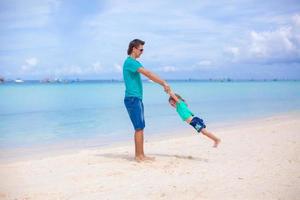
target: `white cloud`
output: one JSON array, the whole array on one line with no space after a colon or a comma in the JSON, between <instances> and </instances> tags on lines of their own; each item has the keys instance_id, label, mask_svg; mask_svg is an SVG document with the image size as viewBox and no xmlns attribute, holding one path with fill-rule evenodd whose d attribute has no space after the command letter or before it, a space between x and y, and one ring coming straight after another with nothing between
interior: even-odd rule
<instances>
[{"instance_id":1,"label":"white cloud","mask_svg":"<svg viewBox=\"0 0 300 200\"><path fill-rule=\"evenodd\" d=\"M34 66L38 63L38 59L34 57L33 57L26 59L25 62L27 65Z\"/></svg>"},{"instance_id":2,"label":"white cloud","mask_svg":"<svg viewBox=\"0 0 300 200\"><path fill-rule=\"evenodd\" d=\"M25 60L25 64L21 66L21 69L24 71L32 71L37 64L38 63L38 59L35 57L30 57L32 58L28 58Z\"/></svg>"},{"instance_id":3,"label":"white cloud","mask_svg":"<svg viewBox=\"0 0 300 200\"><path fill-rule=\"evenodd\" d=\"M53 73L56 77L63 76L73 75L77 76L78 75L83 75L84 73L84 69L83 71L82 67L75 65L69 65L71 66L66 66L53 69L55 70L53 71L51 70L47 72L51 75L53 75Z\"/></svg>"},{"instance_id":4,"label":"white cloud","mask_svg":"<svg viewBox=\"0 0 300 200\"><path fill-rule=\"evenodd\" d=\"M212 65L212 61L208 60L202 60L198 62L197 65L202 66L208 66Z\"/></svg>"},{"instance_id":5,"label":"white cloud","mask_svg":"<svg viewBox=\"0 0 300 200\"><path fill-rule=\"evenodd\" d=\"M72 66L68 68L67 69L67 73L66 74L76 75L80 75L84 73L82 72L84 72L80 66Z\"/></svg>"},{"instance_id":6,"label":"white cloud","mask_svg":"<svg viewBox=\"0 0 300 200\"><path fill-rule=\"evenodd\" d=\"M197 62L186 70L187 71L205 70L209 70L214 69L217 67L215 62L214 62L210 60L199 60L201 61Z\"/></svg>"},{"instance_id":7,"label":"white cloud","mask_svg":"<svg viewBox=\"0 0 300 200\"><path fill-rule=\"evenodd\" d=\"M32 68L31 67L26 65L22 65L21 68L23 71L28 71Z\"/></svg>"},{"instance_id":8,"label":"white cloud","mask_svg":"<svg viewBox=\"0 0 300 200\"><path fill-rule=\"evenodd\" d=\"M40 1L36 0L0 0L0 33L1 31L0 40L0 51L8 52L16 63L23 59L28 53L37 55L41 57L47 57L49 55L49 51L53 51L54 48L63 52L66 51L61 48L57 48L62 46L62 40L57 29L60 23L55 23L55 28L52 26L57 18L55 14L60 6L60 1L56 0L44 0ZM47 56L42 56L42 54L47 55ZM27 69L27 66L23 67Z\"/></svg>"},{"instance_id":9,"label":"white cloud","mask_svg":"<svg viewBox=\"0 0 300 200\"><path fill-rule=\"evenodd\" d=\"M288 56L295 53L299 50L295 43L293 42L293 38L294 36L291 27L282 27L277 30L273 31L269 31L259 32L253 31L250 33L251 37L251 43L249 51L250 55L253 55L254 57L263 58L268 58L276 56Z\"/></svg>"},{"instance_id":10,"label":"white cloud","mask_svg":"<svg viewBox=\"0 0 300 200\"><path fill-rule=\"evenodd\" d=\"M119 64L114 64L114 68L116 72L121 73L122 71L122 66Z\"/></svg>"},{"instance_id":11,"label":"white cloud","mask_svg":"<svg viewBox=\"0 0 300 200\"><path fill-rule=\"evenodd\" d=\"M188 59L202 51L204 44L202 34L211 35L224 24L208 18L199 16L197 9L206 6L207 2L200 2L202 3L193 2L193 5L187 4L180 2L175 3L171 1L117 1L111 0L108 4L105 10L90 16L83 21L82 26L82 30L92 39L102 44L102 47L107 47L109 53L114 52L119 52L122 47L124 52L127 45L130 40L136 38L140 38L146 40L145 58L151 58L151 61L155 60L162 61L166 60L170 57L183 60ZM138 27L138 32L136 29L131 27ZM107 38L113 38L110 42ZM223 30L227 30L225 27Z\"/></svg>"},{"instance_id":12,"label":"white cloud","mask_svg":"<svg viewBox=\"0 0 300 200\"><path fill-rule=\"evenodd\" d=\"M291 17L289 22L287 25L283 25L274 30L258 31L251 30L248 36L243 43L238 46L232 46L225 48L224 52L225 52L232 56L232 61L249 61L254 60L257 62L263 61L261 62L288 62L300 59L300 15L298 14Z\"/></svg>"},{"instance_id":13,"label":"white cloud","mask_svg":"<svg viewBox=\"0 0 300 200\"><path fill-rule=\"evenodd\" d=\"M158 71L167 72L175 72L179 70L175 67L173 66L164 66L160 68L159 67Z\"/></svg>"},{"instance_id":14,"label":"white cloud","mask_svg":"<svg viewBox=\"0 0 300 200\"><path fill-rule=\"evenodd\" d=\"M51 16L57 9L60 5L60 0L52 0L38 1L32 0L20 1L14 0L6 1L5 0L0 4L7 9L2 10L0 14L0 24L2 29L25 28L39 28L43 27L49 23Z\"/></svg>"},{"instance_id":15,"label":"white cloud","mask_svg":"<svg viewBox=\"0 0 300 200\"><path fill-rule=\"evenodd\" d=\"M96 73L100 73L104 71L104 69L100 62L98 61L92 64L92 71Z\"/></svg>"},{"instance_id":16,"label":"white cloud","mask_svg":"<svg viewBox=\"0 0 300 200\"><path fill-rule=\"evenodd\" d=\"M292 17L293 23L294 23L296 27L300 27L300 14L297 14Z\"/></svg>"},{"instance_id":17,"label":"white cloud","mask_svg":"<svg viewBox=\"0 0 300 200\"><path fill-rule=\"evenodd\" d=\"M57 77L64 76L77 76L84 75L82 76L91 75L100 75L112 73L120 73L122 72L122 68L120 64L116 64L112 65L115 67L111 68L109 67L105 67L98 61L88 66L70 65L63 66L59 66L55 68L49 69L45 72L39 71L42 73L43 73L48 76L53 76L53 75Z\"/></svg>"},{"instance_id":18,"label":"white cloud","mask_svg":"<svg viewBox=\"0 0 300 200\"><path fill-rule=\"evenodd\" d=\"M158 71L163 72L191 72L199 70L206 70L215 68L214 63L210 60L202 60L198 62L197 62L194 64L188 66L182 67L178 67L167 65L169 66L165 66L158 68Z\"/></svg>"},{"instance_id":19,"label":"white cloud","mask_svg":"<svg viewBox=\"0 0 300 200\"><path fill-rule=\"evenodd\" d=\"M235 58L235 57L239 56L240 52L240 49L237 47L228 47L224 49L225 53L227 53Z\"/></svg>"}]
</instances>

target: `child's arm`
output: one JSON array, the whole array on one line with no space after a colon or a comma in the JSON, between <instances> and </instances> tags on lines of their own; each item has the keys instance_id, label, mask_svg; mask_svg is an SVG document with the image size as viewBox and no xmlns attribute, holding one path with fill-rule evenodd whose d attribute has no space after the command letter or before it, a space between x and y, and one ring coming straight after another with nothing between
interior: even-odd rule
<instances>
[{"instance_id":1,"label":"child's arm","mask_svg":"<svg viewBox=\"0 0 300 200\"><path fill-rule=\"evenodd\" d=\"M177 102L180 100L178 98L172 90L170 90L169 95Z\"/></svg>"}]
</instances>

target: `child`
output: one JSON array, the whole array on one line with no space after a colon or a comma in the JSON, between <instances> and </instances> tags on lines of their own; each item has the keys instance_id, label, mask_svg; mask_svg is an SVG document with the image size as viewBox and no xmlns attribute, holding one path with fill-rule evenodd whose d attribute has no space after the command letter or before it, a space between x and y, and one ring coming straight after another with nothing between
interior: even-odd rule
<instances>
[{"instance_id":1,"label":"child","mask_svg":"<svg viewBox=\"0 0 300 200\"><path fill-rule=\"evenodd\" d=\"M182 120L185 121L192 126L200 133L200 132L204 135L208 137L214 141L214 143L213 147L217 147L221 140L211 133L212 132L207 131L206 126L203 121L203 120L199 118L194 116L194 114L190 111L185 102L185 100L179 95L172 92L174 91L170 91L169 94L170 95L169 102L173 107L175 107Z\"/></svg>"}]
</instances>

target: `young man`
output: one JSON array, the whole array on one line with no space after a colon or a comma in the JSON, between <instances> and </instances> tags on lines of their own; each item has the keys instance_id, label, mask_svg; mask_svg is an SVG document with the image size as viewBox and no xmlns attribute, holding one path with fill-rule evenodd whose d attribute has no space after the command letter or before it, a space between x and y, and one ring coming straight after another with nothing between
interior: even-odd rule
<instances>
[{"instance_id":1,"label":"young man","mask_svg":"<svg viewBox=\"0 0 300 200\"><path fill-rule=\"evenodd\" d=\"M143 147L144 141L144 135L143 131L145 127L144 112L144 108L142 100L143 98L143 88L140 73L147 77L151 80L161 85L164 89L167 94L170 90L170 88L166 81L161 79L160 77L148 70L144 68L140 62L136 60L140 57L143 52L143 48L145 43L144 41L137 39L133 39L129 44L127 52L128 56L123 65L123 76L126 88L124 102L135 131L135 137L134 135L135 145L135 161L139 162L147 160L154 160L154 158L145 156Z\"/></svg>"}]
</instances>

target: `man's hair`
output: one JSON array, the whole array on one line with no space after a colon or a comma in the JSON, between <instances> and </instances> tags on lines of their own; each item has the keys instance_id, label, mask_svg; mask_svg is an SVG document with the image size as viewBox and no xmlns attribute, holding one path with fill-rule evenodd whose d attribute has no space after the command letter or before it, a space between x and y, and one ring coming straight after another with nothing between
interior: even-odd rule
<instances>
[{"instance_id":1,"label":"man's hair","mask_svg":"<svg viewBox=\"0 0 300 200\"><path fill-rule=\"evenodd\" d=\"M144 45L145 43L145 42L139 39L136 39L132 40L129 44L127 52L128 55L131 55L132 51L134 47L136 48L140 45Z\"/></svg>"}]
</instances>

